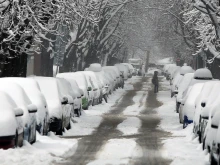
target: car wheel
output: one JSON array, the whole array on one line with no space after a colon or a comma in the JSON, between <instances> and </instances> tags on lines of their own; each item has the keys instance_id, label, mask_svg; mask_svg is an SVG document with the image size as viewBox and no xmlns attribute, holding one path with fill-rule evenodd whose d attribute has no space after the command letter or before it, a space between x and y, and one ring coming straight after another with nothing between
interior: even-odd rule
<instances>
[{"instance_id":1,"label":"car wheel","mask_svg":"<svg viewBox=\"0 0 220 165\"><path fill-rule=\"evenodd\" d=\"M210 164L213 165L218 165L217 161L214 159L216 158L214 158L212 153L210 153Z\"/></svg>"},{"instance_id":2,"label":"car wheel","mask_svg":"<svg viewBox=\"0 0 220 165\"><path fill-rule=\"evenodd\" d=\"M63 133L63 118L61 121L61 124L60 128L56 133L56 135L62 135Z\"/></svg>"},{"instance_id":3,"label":"car wheel","mask_svg":"<svg viewBox=\"0 0 220 165\"><path fill-rule=\"evenodd\" d=\"M71 129L71 126L70 121L66 129L68 130Z\"/></svg>"},{"instance_id":4,"label":"car wheel","mask_svg":"<svg viewBox=\"0 0 220 165\"><path fill-rule=\"evenodd\" d=\"M207 149L206 148L205 146L206 136L203 140L203 150Z\"/></svg>"},{"instance_id":5,"label":"car wheel","mask_svg":"<svg viewBox=\"0 0 220 165\"><path fill-rule=\"evenodd\" d=\"M16 149L19 145L18 144L18 133L16 129L15 139L14 146Z\"/></svg>"}]
</instances>

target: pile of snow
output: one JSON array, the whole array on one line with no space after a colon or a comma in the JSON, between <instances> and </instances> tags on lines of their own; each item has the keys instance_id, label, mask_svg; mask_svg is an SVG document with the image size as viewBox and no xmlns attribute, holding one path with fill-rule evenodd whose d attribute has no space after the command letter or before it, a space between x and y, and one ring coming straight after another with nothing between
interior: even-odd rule
<instances>
[{"instance_id":1,"label":"pile of snow","mask_svg":"<svg viewBox=\"0 0 220 165\"><path fill-rule=\"evenodd\" d=\"M212 79L212 77L213 79L212 74L210 70L206 68L204 68L196 70L195 75L194 73L194 78L197 79Z\"/></svg>"},{"instance_id":2,"label":"pile of snow","mask_svg":"<svg viewBox=\"0 0 220 165\"><path fill-rule=\"evenodd\" d=\"M52 133L50 132L48 136L42 136L37 133L37 139L35 144L31 145L28 142L24 141L24 146L21 148L12 149L4 150L0 150L0 164L3 165L22 165L26 164L37 165L48 165L54 163L55 161L57 162L61 161L61 159L72 155L75 153L77 146L77 139L62 139L56 136Z\"/></svg>"},{"instance_id":3,"label":"pile of snow","mask_svg":"<svg viewBox=\"0 0 220 165\"><path fill-rule=\"evenodd\" d=\"M192 73L195 71L191 68L193 67L187 66L182 66L180 70L180 74L183 75L185 75L187 73Z\"/></svg>"},{"instance_id":4,"label":"pile of snow","mask_svg":"<svg viewBox=\"0 0 220 165\"><path fill-rule=\"evenodd\" d=\"M97 63L93 63L92 65L91 63L88 69L89 71L98 72L102 71L102 67L101 64Z\"/></svg>"}]
</instances>

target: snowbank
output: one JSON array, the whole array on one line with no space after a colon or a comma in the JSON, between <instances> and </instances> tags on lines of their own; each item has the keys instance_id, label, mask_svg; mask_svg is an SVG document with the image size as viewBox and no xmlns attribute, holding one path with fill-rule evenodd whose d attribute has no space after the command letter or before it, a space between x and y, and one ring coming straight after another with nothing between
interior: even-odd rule
<instances>
[{"instance_id":1,"label":"snowbank","mask_svg":"<svg viewBox=\"0 0 220 165\"><path fill-rule=\"evenodd\" d=\"M56 136L52 133L51 132L49 136L42 136L38 134L37 135L37 140L35 144L31 145L27 142L25 140L24 146L21 148L12 149L6 150L0 150L0 164L3 165L23 165L27 164L36 165L48 165L56 161L56 162L61 160L61 159L71 155L75 153L77 146L77 139L62 139Z\"/></svg>"}]
</instances>

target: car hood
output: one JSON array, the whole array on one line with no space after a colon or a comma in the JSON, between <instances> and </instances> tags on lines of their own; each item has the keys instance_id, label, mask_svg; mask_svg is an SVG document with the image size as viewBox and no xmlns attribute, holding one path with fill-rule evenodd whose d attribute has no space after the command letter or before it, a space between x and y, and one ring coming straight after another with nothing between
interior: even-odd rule
<instances>
[{"instance_id":1,"label":"car hood","mask_svg":"<svg viewBox=\"0 0 220 165\"><path fill-rule=\"evenodd\" d=\"M2 112L2 117L0 119L0 136L8 136L15 135L17 126L17 124L14 112L11 110L6 111Z\"/></svg>"}]
</instances>

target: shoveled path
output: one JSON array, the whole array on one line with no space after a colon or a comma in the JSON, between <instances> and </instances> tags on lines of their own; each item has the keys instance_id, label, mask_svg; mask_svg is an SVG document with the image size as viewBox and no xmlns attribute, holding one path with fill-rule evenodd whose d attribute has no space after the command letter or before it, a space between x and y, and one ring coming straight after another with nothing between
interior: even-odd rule
<instances>
[{"instance_id":1,"label":"shoveled path","mask_svg":"<svg viewBox=\"0 0 220 165\"><path fill-rule=\"evenodd\" d=\"M142 125L137 135L127 136L122 136L122 133L116 129L118 125L124 121L127 117L122 113L127 107L134 104L133 99L137 92L143 90L148 90L142 87L147 84L145 82L150 82L148 78L140 78L140 80L133 84L134 89L126 92L122 99L113 106L111 112L103 115L103 120L97 129L93 133L92 135L84 136L80 141L79 139L78 147L74 155L66 159L62 164L65 165L85 165L90 162L95 160L95 157L97 153L106 142L111 139L128 138L135 138L137 143L142 147L143 157L132 160L131 159L129 164L133 165L169 165L170 161L163 158L160 153L160 150L162 146L161 139L170 136L167 132L164 132L157 129L158 124L160 123L160 119L156 113L155 108L161 106L161 103L157 101L156 96L149 88L148 93L147 100L143 100L144 96L140 101L140 105L145 105L145 109L141 112L140 116L138 116L142 123Z\"/></svg>"}]
</instances>

